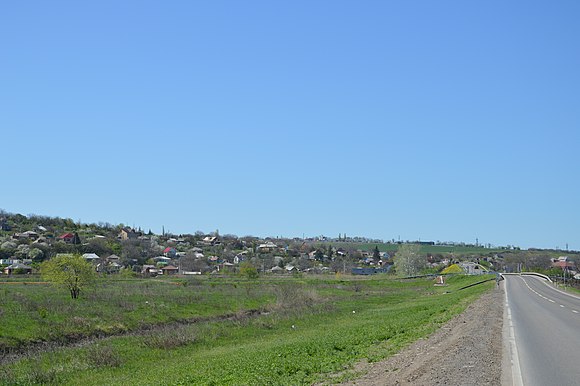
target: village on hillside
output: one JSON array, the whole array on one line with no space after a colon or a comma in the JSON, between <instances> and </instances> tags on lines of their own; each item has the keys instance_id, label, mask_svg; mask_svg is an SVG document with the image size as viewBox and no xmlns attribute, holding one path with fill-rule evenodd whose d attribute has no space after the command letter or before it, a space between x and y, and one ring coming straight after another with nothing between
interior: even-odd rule
<instances>
[{"instance_id":1,"label":"village on hillside","mask_svg":"<svg viewBox=\"0 0 580 386\"><path fill-rule=\"evenodd\" d=\"M119 274L148 277L163 275L210 275L237 273L243 264L254 266L259 273L282 275L301 273L339 273L365 275L394 272L394 258L402 242L376 240L340 235L336 238L321 237L311 238L261 238L250 236L220 235L218 231L207 234L203 232L181 235L165 233L158 235L121 224L113 225L107 223L85 224L66 219L32 215L26 216L0 211L0 272L9 275L37 273L41 262L62 254L78 254L93 264L97 273L114 275ZM449 250L449 245L423 241L412 243L419 245L422 258L420 266L422 274L437 274L453 266L468 274L478 274L491 271L506 272L517 272L534 269L556 276L560 275L580 279L574 258L578 253L569 251L537 250L522 251L517 248L484 248L466 245Z\"/></svg>"}]
</instances>

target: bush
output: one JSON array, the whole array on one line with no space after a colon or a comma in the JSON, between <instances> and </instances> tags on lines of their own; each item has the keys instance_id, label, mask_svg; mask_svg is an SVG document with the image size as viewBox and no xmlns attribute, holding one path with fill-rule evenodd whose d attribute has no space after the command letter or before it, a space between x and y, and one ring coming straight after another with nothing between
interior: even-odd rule
<instances>
[{"instance_id":1,"label":"bush","mask_svg":"<svg viewBox=\"0 0 580 386\"><path fill-rule=\"evenodd\" d=\"M249 279L254 279L258 278L259 275L257 269L251 263L247 262L243 262L240 266L240 273L241 275L246 277Z\"/></svg>"}]
</instances>

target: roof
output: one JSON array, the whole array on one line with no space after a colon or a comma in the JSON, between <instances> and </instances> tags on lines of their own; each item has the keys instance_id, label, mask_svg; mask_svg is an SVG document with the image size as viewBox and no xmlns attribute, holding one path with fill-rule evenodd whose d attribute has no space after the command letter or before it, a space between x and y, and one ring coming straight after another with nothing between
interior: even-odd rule
<instances>
[{"instance_id":1,"label":"roof","mask_svg":"<svg viewBox=\"0 0 580 386\"><path fill-rule=\"evenodd\" d=\"M93 260L100 259L100 258L97 254L93 253L86 253L82 255L82 257L88 260Z\"/></svg>"},{"instance_id":2,"label":"roof","mask_svg":"<svg viewBox=\"0 0 580 386\"><path fill-rule=\"evenodd\" d=\"M263 244L260 244L258 247L259 249L264 248L278 248L278 246L272 242L270 241L267 242Z\"/></svg>"},{"instance_id":3,"label":"roof","mask_svg":"<svg viewBox=\"0 0 580 386\"><path fill-rule=\"evenodd\" d=\"M10 269L32 269L32 267L25 265L21 263L13 263L13 264L5 268Z\"/></svg>"},{"instance_id":4,"label":"roof","mask_svg":"<svg viewBox=\"0 0 580 386\"><path fill-rule=\"evenodd\" d=\"M58 237L59 239L72 238L74 237L74 234L72 233L66 233Z\"/></svg>"},{"instance_id":5,"label":"roof","mask_svg":"<svg viewBox=\"0 0 580 386\"><path fill-rule=\"evenodd\" d=\"M165 270L178 270L178 268L172 265L168 265L162 268L160 269Z\"/></svg>"},{"instance_id":6,"label":"roof","mask_svg":"<svg viewBox=\"0 0 580 386\"><path fill-rule=\"evenodd\" d=\"M568 268L575 267L575 265L573 262L567 261L557 261L553 263L552 264L553 267Z\"/></svg>"},{"instance_id":7,"label":"roof","mask_svg":"<svg viewBox=\"0 0 580 386\"><path fill-rule=\"evenodd\" d=\"M172 247L169 247L165 248L163 252L166 253L171 252L169 251L173 250L175 251L176 249Z\"/></svg>"}]
</instances>

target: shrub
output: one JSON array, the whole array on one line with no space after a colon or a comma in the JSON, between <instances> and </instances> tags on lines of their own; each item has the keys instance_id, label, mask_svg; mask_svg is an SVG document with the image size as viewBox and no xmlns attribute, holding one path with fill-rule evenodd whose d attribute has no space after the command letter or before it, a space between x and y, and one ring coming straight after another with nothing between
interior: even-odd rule
<instances>
[{"instance_id":1,"label":"shrub","mask_svg":"<svg viewBox=\"0 0 580 386\"><path fill-rule=\"evenodd\" d=\"M257 270L255 266L254 266L249 262L243 262L240 266L240 274L248 278L249 279L254 279L258 278L259 275Z\"/></svg>"}]
</instances>

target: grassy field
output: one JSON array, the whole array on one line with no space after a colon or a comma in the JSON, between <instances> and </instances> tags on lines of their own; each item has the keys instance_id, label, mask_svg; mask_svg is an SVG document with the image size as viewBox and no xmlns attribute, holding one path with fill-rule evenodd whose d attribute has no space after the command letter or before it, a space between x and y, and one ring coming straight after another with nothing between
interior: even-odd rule
<instances>
[{"instance_id":1,"label":"grassy field","mask_svg":"<svg viewBox=\"0 0 580 386\"><path fill-rule=\"evenodd\" d=\"M430 254L445 254L452 253L456 255L487 255L491 253L496 253L505 252L505 250L497 249L489 249L481 247L469 246L455 246L425 245L421 245L420 253L425 255ZM391 252L395 251L399 248L398 244L365 243L333 243L331 244L337 248L341 247L345 249L357 249L365 251L372 251L376 245L381 252Z\"/></svg>"},{"instance_id":2,"label":"grassy field","mask_svg":"<svg viewBox=\"0 0 580 386\"><path fill-rule=\"evenodd\" d=\"M58 289L48 284L36 284L19 281L10 281L0 282L0 296L2 300L0 308L0 350L18 347L34 342L51 341L68 341L90 336L101 336L130 331L164 323L194 319L218 317L238 312L242 310L260 309L273 301L274 295L271 287L265 286L258 290L253 283L242 281L232 282L225 280L216 281L205 278L165 282L160 280L102 280L93 288L86 291L78 301L72 301L67 290Z\"/></svg>"},{"instance_id":3,"label":"grassy field","mask_svg":"<svg viewBox=\"0 0 580 386\"><path fill-rule=\"evenodd\" d=\"M135 330L134 334L124 334L87 342L80 346L65 347L35 355L28 355L0 369L0 384L159 385L201 385L308 384L348 379L356 376L352 365L361 360L377 361L391 355L418 338L426 336L462 310L484 291L493 288L493 282L459 291L458 289L482 278L459 276L450 278L447 287L434 287L432 281L424 279L404 281L385 276L364 278L327 276L283 279L269 278L251 282L241 279L206 279L186 286L152 281L106 282L80 302L74 302L48 287L20 284L0 287L11 306L2 305L1 324L8 322L7 311L22 323L27 319L33 319L25 335L12 326L2 338L10 342L11 334L20 335L19 342L39 335L35 331L45 318L50 318L52 324L71 332L63 321L69 318L81 318L87 323L95 319L105 325L124 325L118 330ZM48 301L57 302L61 310L43 318L37 309ZM179 320L192 320L199 316L214 317L192 323L167 323ZM18 303L26 303L21 309L27 316L9 311ZM147 323L161 326L144 330L137 327ZM89 333L98 324L80 325ZM261 310L251 315L239 312L248 309ZM105 305L105 311L97 311L95 304Z\"/></svg>"}]
</instances>

